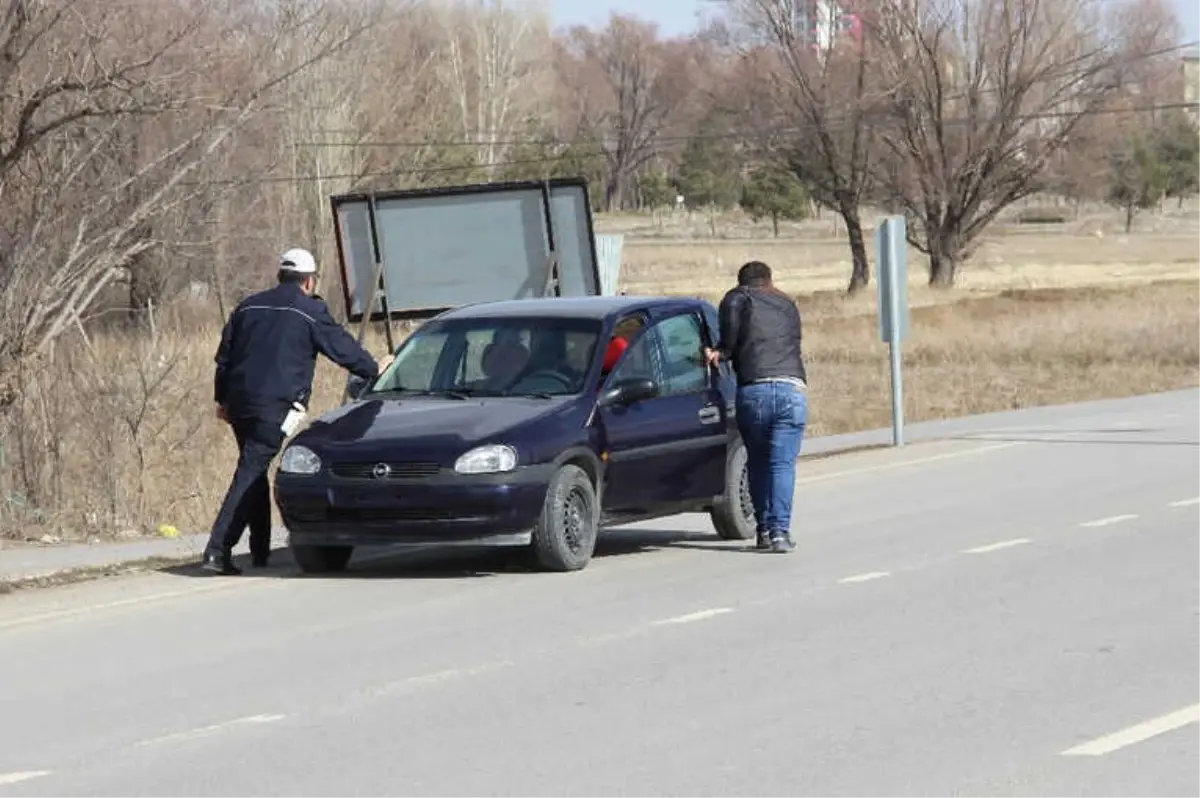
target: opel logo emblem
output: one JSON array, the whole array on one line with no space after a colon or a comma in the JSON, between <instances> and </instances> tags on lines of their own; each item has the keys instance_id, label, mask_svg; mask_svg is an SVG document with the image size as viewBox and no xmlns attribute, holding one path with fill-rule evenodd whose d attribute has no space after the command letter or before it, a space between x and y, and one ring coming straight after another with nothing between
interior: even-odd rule
<instances>
[{"instance_id":1,"label":"opel logo emblem","mask_svg":"<svg viewBox=\"0 0 1200 798\"><path fill-rule=\"evenodd\" d=\"M372 475L377 479L385 479L390 475L391 469L389 465L385 463L377 463L372 470Z\"/></svg>"}]
</instances>

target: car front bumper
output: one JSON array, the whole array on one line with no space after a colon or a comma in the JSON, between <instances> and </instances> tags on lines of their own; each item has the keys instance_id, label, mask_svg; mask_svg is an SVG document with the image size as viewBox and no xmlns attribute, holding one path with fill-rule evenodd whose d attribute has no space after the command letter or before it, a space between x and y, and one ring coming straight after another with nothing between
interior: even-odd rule
<instances>
[{"instance_id":1,"label":"car front bumper","mask_svg":"<svg viewBox=\"0 0 1200 798\"><path fill-rule=\"evenodd\" d=\"M405 544L478 545L527 545L540 517L553 470L551 466L523 466L504 474L462 475L447 470L428 478L385 480L349 480L335 478L323 473L311 476L277 473L275 484L275 501L293 545L351 545L355 546Z\"/></svg>"}]
</instances>

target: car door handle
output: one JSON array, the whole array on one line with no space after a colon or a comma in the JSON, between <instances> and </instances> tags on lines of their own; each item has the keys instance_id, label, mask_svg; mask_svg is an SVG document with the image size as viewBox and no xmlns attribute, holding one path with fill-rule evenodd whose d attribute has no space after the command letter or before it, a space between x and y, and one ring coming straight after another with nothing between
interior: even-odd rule
<instances>
[{"instance_id":1,"label":"car door handle","mask_svg":"<svg viewBox=\"0 0 1200 798\"><path fill-rule=\"evenodd\" d=\"M698 414L699 421L703 424L710 424L719 423L721 419L720 409L718 407L709 405L701 409Z\"/></svg>"}]
</instances>

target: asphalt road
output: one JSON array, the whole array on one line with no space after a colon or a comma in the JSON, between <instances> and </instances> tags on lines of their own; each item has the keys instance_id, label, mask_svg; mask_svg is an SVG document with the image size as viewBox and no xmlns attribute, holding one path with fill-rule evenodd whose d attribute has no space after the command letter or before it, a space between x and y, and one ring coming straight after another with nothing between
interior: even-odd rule
<instances>
[{"instance_id":1,"label":"asphalt road","mask_svg":"<svg viewBox=\"0 0 1200 798\"><path fill-rule=\"evenodd\" d=\"M535 575L486 557L361 562L341 578L303 578L283 564L264 576L224 579L158 572L0 598L0 796L5 795L1193 795L1199 794L1200 405L1193 393L1115 403L1033 427L1014 414L1007 430L804 463L797 495L797 551L790 556L759 554L715 539L702 518L685 517L617 531L585 572Z\"/></svg>"}]
</instances>

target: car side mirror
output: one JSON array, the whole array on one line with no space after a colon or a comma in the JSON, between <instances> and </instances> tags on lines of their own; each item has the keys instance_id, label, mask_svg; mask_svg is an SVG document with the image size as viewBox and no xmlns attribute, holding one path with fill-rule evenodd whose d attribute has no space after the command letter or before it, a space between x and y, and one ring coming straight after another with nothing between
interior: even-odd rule
<instances>
[{"instance_id":1,"label":"car side mirror","mask_svg":"<svg viewBox=\"0 0 1200 798\"><path fill-rule=\"evenodd\" d=\"M351 374L347 380L345 394L349 400L356 400L370 387L370 381L358 375Z\"/></svg>"},{"instance_id":2,"label":"car side mirror","mask_svg":"<svg viewBox=\"0 0 1200 798\"><path fill-rule=\"evenodd\" d=\"M659 386L654 380L647 378L633 378L620 381L604 392L600 398L600 406L606 406L621 405L626 406L658 396L659 392Z\"/></svg>"}]
</instances>

